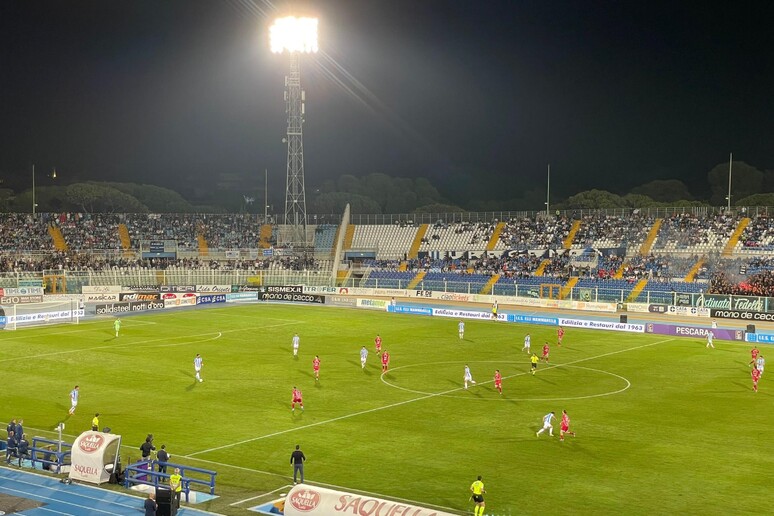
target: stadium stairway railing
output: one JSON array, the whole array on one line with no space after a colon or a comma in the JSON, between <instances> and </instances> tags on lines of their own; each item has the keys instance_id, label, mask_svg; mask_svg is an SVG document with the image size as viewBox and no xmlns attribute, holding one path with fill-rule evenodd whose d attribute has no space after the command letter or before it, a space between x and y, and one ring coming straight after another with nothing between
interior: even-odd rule
<instances>
[{"instance_id":1,"label":"stadium stairway railing","mask_svg":"<svg viewBox=\"0 0 774 516\"><path fill-rule=\"evenodd\" d=\"M483 295L489 294L492 290L493 286L497 283L500 278L500 274L495 274L491 276L491 277L481 289L479 293Z\"/></svg>"},{"instance_id":2,"label":"stadium stairway railing","mask_svg":"<svg viewBox=\"0 0 774 516\"><path fill-rule=\"evenodd\" d=\"M488 251L494 251L496 246L499 241L501 233L505 227L505 222L499 222L496 226L487 244L486 249Z\"/></svg>"},{"instance_id":3,"label":"stadium stairway railing","mask_svg":"<svg viewBox=\"0 0 774 516\"><path fill-rule=\"evenodd\" d=\"M170 473L162 473L155 470L157 465L167 466L167 471L172 471L179 468L182 478L182 490L185 494L185 499L188 503L191 489L191 484L201 485L207 487L211 495L215 495L215 483L217 472L209 470L178 464L153 460L146 460L137 462L126 467L124 471L124 487L128 489L133 485L139 484L153 486L157 488L161 486L166 488L169 484ZM203 479L185 475L188 473L197 473L209 478Z\"/></svg>"},{"instance_id":4,"label":"stadium stairway railing","mask_svg":"<svg viewBox=\"0 0 774 516\"><path fill-rule=\"evenodd\" d=\"M563 249L571 249L575 236L579 230L581 225L581 220L575 220L567 236L563 242Z\"/></svg>"},{"instance_id":5,"label":"stadium stairway railing","mask_svg":"<svg viewBox=\"0 0 774 516\"><path fill-rule=\"evenodd\" d=\"M752 220L746 217L741 219L739 223L726 244L722 252L722 257L730 257L740 238L744 231L751 221Z\"/></svg>"}]
</instances>

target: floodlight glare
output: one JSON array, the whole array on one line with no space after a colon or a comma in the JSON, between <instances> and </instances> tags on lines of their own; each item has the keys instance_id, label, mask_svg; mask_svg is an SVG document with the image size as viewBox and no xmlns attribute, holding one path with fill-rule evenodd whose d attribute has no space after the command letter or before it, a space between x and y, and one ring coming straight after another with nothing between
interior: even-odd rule
<instances>
[{"instance_id":1,"label":"floodlight glare","mask_svg":"<svg viewBox=\"0 0 774 516\"><path fill-rule=\"evenodd\" d=\"M314 53L318 51L318 18L296 17L291 17L278 18L270 28L270 45L272 53L281 53L284 51L291 53Z\"/></svg>"}]
</instances>

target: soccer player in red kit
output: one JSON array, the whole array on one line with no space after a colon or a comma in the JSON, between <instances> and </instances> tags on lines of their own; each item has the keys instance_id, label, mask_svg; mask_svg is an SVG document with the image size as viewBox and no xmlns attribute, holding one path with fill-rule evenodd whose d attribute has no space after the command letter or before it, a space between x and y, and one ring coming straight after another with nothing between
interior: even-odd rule
<instances>
[{"instance_id":1,"label":"soccer player in red kit","mask_svg":"<svg viewBox=\"0 0 774 516\"><path fill-rule=\"evenodd\" d=\"M320 361L319 356L316 355L313 361L313 367L315 378L316 381L320 380L319 379Z\"/></svg>"},{"instance_id":2,"label":"soccer player in red kit","mask_svg":"<svg viewBox=\"0 0 774 516\"><path fill-rule=\"evenodd\" d=\"M295 404L298 403L302 411L304 410L301 391L294 386L292 392L292 399L291 408L294 413L295 408Z\"/></svg>"},{"instance_id":3,"label":"soccer player in red kit","mask_svg":"<svg viewBox=\"0 0 774 516\"><path fill-rule=\"evenodd\" d=\"M382 356L382 370L384 374L388 371L388 367L390 359L390 357L389 353L385 350Z\"/></svg>"},{"instance_id":4,"label":"soccer player in red kit","mask_svg":"<svg viewBox=\"0 0 774 516\"><path fill-rule=\"evenodd\" d=\"M549 352L550 350L549 345L546 341L542 349L542 355L541 359L547 362L549 361Z\"/></svg>"},{"instance_id":5,"label":"soccer player in red kit","mask_svg":"<svg viewBox=\"0 0 774 516\"><path fill-rule=\"evenodd\" d=\"M562 417L560 427L560 441L564 441L565 432L574 437L576 433L569 431L569 427L570 421L569 417L565 409L562 412Z\"/></svg>"},{"instance_id":6,"label":"soccer player in red kit","mask_svg":"<svg viewBox=\"0 0 774 516\"><path fill-rule=\"evenodd\" d=\"M382 340L381 338L378 334L374 340L375 344L375 349L377 354L381 354L382 346Z\"/></svg>"},{"instance_id":7,"label":"soccer player in red kit","mask_svg":"<svg viewBox=\"0 0 774 516\"><path fill-rule=\"evenodd\" d=\"M755 364L755 362L760 352L759 351L757 347L758 346L754 346L751 351L751 360L749 364Z\"/></svg>"},{"instance_id":8,"label":"soccer player in red kit","mask_svg":"<svg viewBox=\"0 0 774 516\"><path fill-rule=\"evenodd\" d=\"M752 373L753 389L757 394L758 390L758 382L760 378L761 374L760 370L756 368L753 368Z\"/></svg>"},{"instance_id":9,"label":"soccer player in red kit","mask_svg":"<svg viewBox=\"0 0 774 516\"><path fill-rule=\"evenodd\" d=\"M563 327L559 326L557 330L558 347L559 346L561 346L564 334L564 330Z\"/></svg>"},{"instance_id":10,"label":"soccer player in red kit","mask_svg":"<svg viewBox=\"0 0 774 516\"><path fill-rule=\"evenodd\" d=\"M496 369L494 376L494 383L495 387L499 392L502 396L502 378L501 374L498 369L497 371Z\"/></svg>"}]
</instances>

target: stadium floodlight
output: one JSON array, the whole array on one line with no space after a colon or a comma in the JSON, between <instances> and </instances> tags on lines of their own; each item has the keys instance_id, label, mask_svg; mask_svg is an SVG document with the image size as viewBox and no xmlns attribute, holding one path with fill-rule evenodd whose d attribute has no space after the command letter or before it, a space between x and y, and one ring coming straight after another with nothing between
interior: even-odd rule
<instances>
[{"instance_id":1,"label":"stadium floodlight","mask_svg":"<svg viewBox=\"0 0 774 516\"><path fill-rule=\"evenodd\" d=\"M270 28L270 41L271 51L275 53L287 53L290 57L290 72L285 78L285 98L287 118L287 131L283 143L287 144L287 167L284 226L279 231L278 240L282 243L306 248L308 244L304 176L303 129L305 114L305 93L301 86L300 55L307 53L314 53L318 51L318 20L315 18L291 17L278 18Z\"/></svg>"},{"instance_id":2,"label":"stadium floodlight","mask_svg":"<svg viewBox=\"0 0 774 516\"><path fill-rule=\"evenodd\" d=\"M314 18L289 16L287 17L276 19L274 23L270 28L270 44L272 53L281 53L285 51L292 53L316 53L318 50L318 19Z\"/></svg>"}]
</instances>

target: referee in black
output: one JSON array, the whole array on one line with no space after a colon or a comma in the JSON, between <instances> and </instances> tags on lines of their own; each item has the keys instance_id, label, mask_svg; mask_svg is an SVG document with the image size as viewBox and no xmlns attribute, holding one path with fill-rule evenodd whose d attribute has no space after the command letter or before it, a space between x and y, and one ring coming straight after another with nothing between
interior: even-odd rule
<instances>
[{"instance_id":1,"label":"referee in black","mask_svg":"<svg viewBox=\"0 0 774 516\"><path fill-rule=\"evenodd\" d=\"M300 479L301 483L304 483L304 463L306 459L305 455L300 449L300 445L296 445L295 449L292 453L290 459L290 463L293 467L293 481L294 485L296 484L297 474L300 473Z\"/></svg>"}]
</instances>

